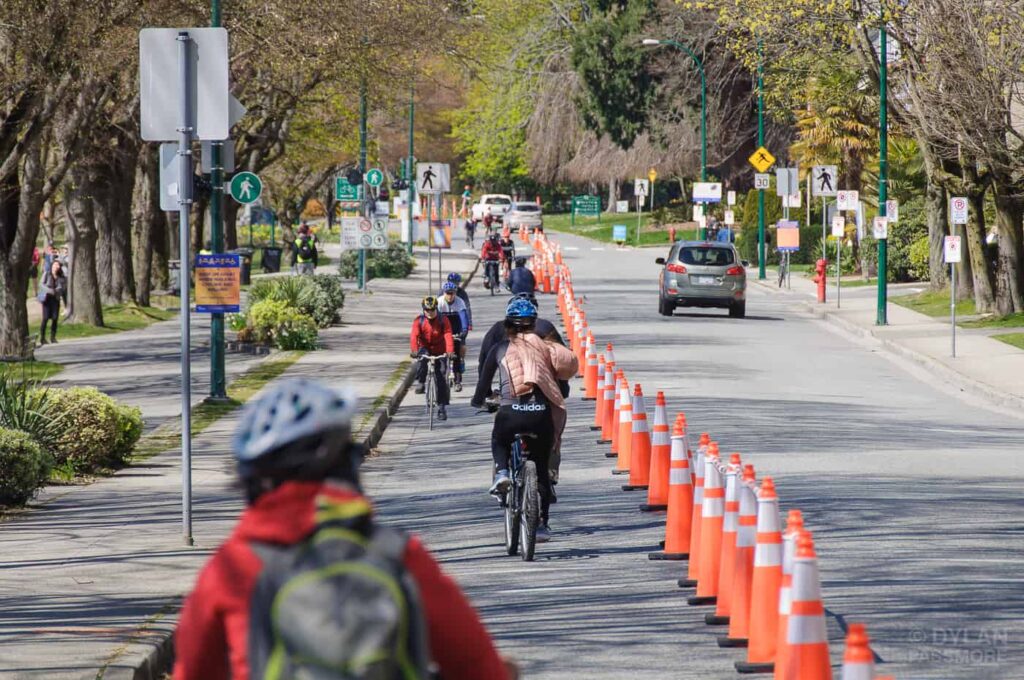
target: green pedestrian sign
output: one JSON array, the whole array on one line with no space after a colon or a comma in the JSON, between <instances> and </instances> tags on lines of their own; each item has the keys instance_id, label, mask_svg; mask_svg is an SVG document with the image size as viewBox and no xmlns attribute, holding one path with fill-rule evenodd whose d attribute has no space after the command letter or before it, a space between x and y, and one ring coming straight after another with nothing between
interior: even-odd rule
<instances>
[{"instance_id":1,"label":"green pedestrian sign","mask_svg":"<svg viewBox=\"0 0 1024 680\"><path fill-rule=\"evenodd\" d=\"M365 182L372 187L379 187L383 182L384 176L381 170L374 168L367 171L365 175Z\"/></svg>"},{"instance_id":2,"label":"green pedestrian sign","mask_svg":"<svg viewBox=\"0 0 1024 680\"><path fill-rule=\"evenodd\" d=\"M360 186L353 185L344 177L336 177L335 198L338 201L356 201L360 200Z\"/></svg>"},{"instance_id":3,"label":"green pedestrian sign","mask_svg":"<svg viewBox=\"0 0 1024 680\"><path fill-rule=\"evenodd\" d=\"M232 197L238 202L242 204L251 204L258 200L261 196L263 187L262 182L256 174L247 171L236 174L231 180L229 190Z\"/></svg>"}]
</instances>

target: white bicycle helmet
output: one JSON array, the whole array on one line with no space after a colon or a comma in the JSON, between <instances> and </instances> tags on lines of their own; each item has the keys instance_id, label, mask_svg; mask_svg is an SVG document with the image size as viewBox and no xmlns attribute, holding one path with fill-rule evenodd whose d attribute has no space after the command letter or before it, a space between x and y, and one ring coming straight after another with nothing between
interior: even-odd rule
<instances>
[{"instance_id":1,"label":"white bicycle helmet","mask_svg":"<svg viewBox=\"0 0 1024 680\"><path fill-rule=\"evenodd\" d=\"M353 389L334 390L322 383L302 378L291 378L275 383L261 396L246 407L232 441L232 448L241 472L255 466L260 459L293 443L322 433L349 429L356 410L357 398Z\"/></svg>"}]
</instances>

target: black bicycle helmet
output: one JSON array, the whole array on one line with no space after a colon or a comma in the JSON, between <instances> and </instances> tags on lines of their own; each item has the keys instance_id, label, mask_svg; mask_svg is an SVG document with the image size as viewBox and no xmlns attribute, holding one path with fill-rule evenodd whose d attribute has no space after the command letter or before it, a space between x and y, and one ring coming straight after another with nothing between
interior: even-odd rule
<instances>
[{"instance_id":1,"label":"black bicycle helmet","mask_svg":"<svg viewBox=\"0 0 1024 680\"><path fill-rule=\"evenodd\" d=\"M433 311L438 309L438 299L434 296L427 296L422 299L421 306L424 311Z\"/></svg>"}]
</instances>

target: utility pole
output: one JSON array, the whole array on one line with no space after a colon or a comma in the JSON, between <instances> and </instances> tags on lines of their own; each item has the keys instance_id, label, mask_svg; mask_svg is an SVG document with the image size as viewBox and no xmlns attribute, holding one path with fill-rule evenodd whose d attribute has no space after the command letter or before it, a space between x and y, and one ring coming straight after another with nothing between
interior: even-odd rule
<instances>
[{"instance_id":1,"label":"utility pole","mask_svg":"<svg viewBox=\"0 0 1024 680\"><path fill-rule=\"evenodd\" d=\"M222 145L218 141L210 144L211 188L210 216L211 228L211 249L213 253L222 253L224 248L223 217L224 179L222 165ZM211 317L211 345L210 390L206 402L227 401L226 386L224 327L224 314L215 312ZM211 27L217 28L221 26L220 0L211 0ZM182 258L186 257L187 253L182 253Z\"/></svg>"},{"instance_id":2,"label":"utility pole","mask_svg":"<svg viewBox=\"0 0 1024 680\"><path fill-rule=\"evenodd\" d=\"M886 217L888 169L887 144L887 30L884 3L880 5L881 24L880 29L880 129L879 190L879 216ZM887 325L887 239L878 239L877 321L876 325Z\"/></svg>"},{"instance_id":3,"label":"utility pole","mask_svg":"<svg viewBox=\"0 0 1024 680\"><path fill-rule=\"evenodd\" d=\"M363 217L371 217L369 210L370 203L368 187L365 182L365 176L367 165L367 87L365 74L361 79L360 86L360 115L359 128L360 150L359 162L360 182L360 187L363 197ZM365 293L366 289L366 250L362 248L359 251L359 261L358 288Z\"/></svg>"},{"instance_id":4,"label":"utility pole","mask_svg":"<svg viewBox=\"0 0 1024 680\"><path fill-rule=\"evenodd\" d=\"M414 157L414 131L415 109L415 88L412 84L410 88L409 111L408 152L406 177L408 182L407 196L408 232L407 253L412 256L413 250L414 219L414 207L416 200L416 181Z\"/></svg>"},{"instance_id":5,"label":"utility pole","mask_svg":"<svg viewBox=\"0 0 1024 680\"><path fill-rule=\"evenodd\" d=\"M758 280L766 280L765 218L764 189L758 191ZM763 90L763 61L762 44L759 40L758 48L757 87L758 97L758 148L762 148L764 144L764 113Z\"/></svg>"}]
</instances>

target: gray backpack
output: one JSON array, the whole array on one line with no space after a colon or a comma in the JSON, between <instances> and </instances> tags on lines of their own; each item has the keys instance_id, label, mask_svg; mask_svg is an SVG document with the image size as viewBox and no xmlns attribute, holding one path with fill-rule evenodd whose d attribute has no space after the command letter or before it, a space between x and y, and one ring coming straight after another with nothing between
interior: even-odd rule
<instances>
[{"instance_id":1,"label":"gray backpack","mask_svg":"<svg viewBox=\"0 0 1024 680\"><path fill-rule=\"evenodd\" d=\"M288 547L260 544L252 546L264 565L251 598L248 648L251 678L267 680L289 679L316 680L419 680L428 677L429 656L425 626L417 590L411 576L406 572L402 558L408 538L397 530L375 526L361 532L349 523L341 525L333 523L322 526L304 542Z\"/></svg>"}]
</instances>

